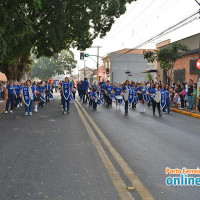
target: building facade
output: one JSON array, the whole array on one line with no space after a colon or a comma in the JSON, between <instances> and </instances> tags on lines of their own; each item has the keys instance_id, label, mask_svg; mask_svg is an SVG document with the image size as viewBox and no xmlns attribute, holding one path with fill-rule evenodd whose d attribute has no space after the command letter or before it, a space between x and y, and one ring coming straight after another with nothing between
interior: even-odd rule
<instances>
[{"instance_id":1,"label":"building facade","mask_svg":"<svg viewBox=\"0 0 200 200\"><path fill-rule=\"evenodd\" d=\"M196 34L189 37L188 37L175 42L188 46L190 49L189 51L183 54L183 58L179 59L175 64L173 70L171 80L171 82L176 82L179 80L183 82L185 81L188 82L190 78L191 79L195 82L197 82L200 77L200 71L196 67L196 62L200 57L200 34ZM156 67L157 71L156 76L157 81L166 82L166 77L158 62L156 62ZM170 43L170 40L166 40L156 45L156 46L158 50L164 48L169 47L174 43Z\"/></svg>"},{"instance_id":2,"label":"building facade","mask_svg":"<svg viewBox=\"0 0 200 200\"><path fill-rule=\"evenodd\" d=\"M149 64L145 58L144 60L143 52L146 51L155 51L151 49L137 49L133 50L129 49L123 49L109 54L104 57L103 60L105 70L110 73L106 73L105 78L106 80L110 80L111 82L115 82L120 83L126 80L132 81L130 80L132 80L136 82L141 82L146 80L146 74L141 72L150 69L155 69L155 65L153 64ZM155 75L154 72L152 75L154 80Z\"/></svg>"}]
</instances>

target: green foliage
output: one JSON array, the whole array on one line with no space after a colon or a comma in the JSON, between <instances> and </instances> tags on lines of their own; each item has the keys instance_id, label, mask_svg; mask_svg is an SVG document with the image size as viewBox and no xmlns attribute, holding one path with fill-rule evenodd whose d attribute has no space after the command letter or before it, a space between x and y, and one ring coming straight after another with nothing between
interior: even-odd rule
<instances>
[{"instance_id":1,"label":"green foliage","mask_svg":"<svg viewBox=\"0 0 200 200\"><path fill-rule=\"evenodd\" d=\"M143 52L144 58L148 60L148 62L154 63L152 62L158 61L160 64L160 68L167 74L168 82L169 82L171 77L174 65L177 60L183 57L183 53L189 51L189 47L186 46L179 43L175 43L170 46L165 48L160 49L162 50L157 50L154 52L149 51L145 51Z\"/></svg>"},{"instance_id":2,"label":"green foliage","mask_svg":"<svg viewBox=\"0 0 200 200\"><path fill-rule=\"evenodd\" d=\"M147 82L149 82L153 80L153 78L151 74L149 73L147 73L145 78Z\"/></svg>"},{"instance_id":3,"label":"green foliage","mask_svg":"<svg viewBox=\"0 0 200 200\"><path fill-rule=\"evenodd\" d=\"M53 76L57 74L60 75L64 74L64 71L67 71L70 75L73 68L74 69L76 66L76 61L74 60L74 56L72 52L70 51L63 50L62 52L58 54L58 59L54 59L53 57L50 58L46 57L42 57L38 59L35 59L33 64L31 67L31 78L37 78L41 80L47 80L51 78Z\"/></svg>"},{"instance_id":4,"label":"green foliage","mask_svg":"<svg viewBox=\"0 0 200 200\"><path fill-rule=\"evenodd\" d=\"M0 0L0 67L0 71L5 71L6 75L12 78L12 70L2 69L3 67L15 66L16 70L18 63L22 61L22 57L25 55L35 54L38 58L44 56L50 57L64 49L69 49L70 47L84 50L92 45L92 41L97 37L104 37L110 29L116 18L125 13L126 9L126 4L136 0L57 0ZM28 70L26 66L28 62L23 64L23 72Z\"/></svg>"}]
</instances>

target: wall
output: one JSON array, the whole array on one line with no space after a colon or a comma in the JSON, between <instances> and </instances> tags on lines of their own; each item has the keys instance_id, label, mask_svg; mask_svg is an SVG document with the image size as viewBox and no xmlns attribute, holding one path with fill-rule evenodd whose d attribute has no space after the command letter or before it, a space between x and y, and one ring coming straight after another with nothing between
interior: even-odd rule
<instances>
[{"instance_id":1,"label":"wall","mask_svg":"<svg viewBox=\"0 0 200 200\"><path fill-rule=\"evenodd\" d=\"M141 72L146 70L149 66L146 59L144 59L143 54L126 54L119 57L117 57L118 54L113 53L109 56L111 56L111 75L110 73L111 78L111 82L115 82L120 83L128 79L130 81L132 80L136 82L138 81L139 82L145 81L146 73L141 73ZM132 76L129 77L127 74L125 74L126 71L130 71L132 75ZM152 68L154 69L154 64Z\"/></svg>"}]
</instances>

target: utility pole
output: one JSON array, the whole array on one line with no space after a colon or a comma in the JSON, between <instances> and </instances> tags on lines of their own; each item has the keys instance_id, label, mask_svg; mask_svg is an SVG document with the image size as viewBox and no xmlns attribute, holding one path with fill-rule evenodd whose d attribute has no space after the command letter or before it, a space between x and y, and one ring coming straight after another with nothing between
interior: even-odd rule
<instances>
[{"instance_id":1,"label":"utility pole","mask_svg":"<svg viewBox=\"0 0 200 200\"><path fill-rule=\"evenodd\" d=\"M86 78L86 60L84 60L84 78Z\"/></svg>"},{"instance_id":2,"label":"utility pole","mask_svg":"<svg viewBox=\"0 0 200 200\"><path fill-rule=\"evenodd\" d=\"M99 51L101 47L102 49L102 46L93 46L90 48L97 48L97 78L98 76L98 69L99 63L99 59L100 55L99 57ZM97 79L97 81L98 81L98 80Z\"/></svg>"}]
</instances>

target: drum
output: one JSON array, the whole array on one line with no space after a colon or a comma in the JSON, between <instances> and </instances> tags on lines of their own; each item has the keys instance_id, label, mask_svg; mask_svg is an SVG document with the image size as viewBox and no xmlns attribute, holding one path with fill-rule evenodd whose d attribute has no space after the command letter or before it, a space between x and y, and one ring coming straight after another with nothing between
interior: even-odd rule
<instances>
[{"instance_id":1,"label":"drum","mask_svg":"<svg viewBox=\"0 0 200 200\"><path fill-rule=\"evenodd\" d=\"M98 98L97 103L99 107L100 105L101 107L102 103L101 99Z\"/></svg>"},{"instance_id":2,"label":"drum","mask_svg":"<svg viewBox=\"0 0 200 200\"><path fill-rule=\"evenodd\" d=\"M120 105L121 104L123 103L123 97L119 95L117 97L116 95L116 99Z\"/></svg>"},{"instance_id":3,"label":"drum","mask_svg":"<svg viewBox=\"0 0 200 200\"><path fill-rule=\"evenodd\" d=\"M110 99L114 100L115 99L115 95L112 93L109 95Z\"/></svg>"},{"instance_id":4,"label":"drum","mask_svg":"<svg viewBox=\"0 0 200 200\"><path fill-rule=\"evenodd\" d=\"M161 95L160 91L156 91L154 98L154 100L158 103L159 103L161 99Z\"/></svg>"}]
</instances>

